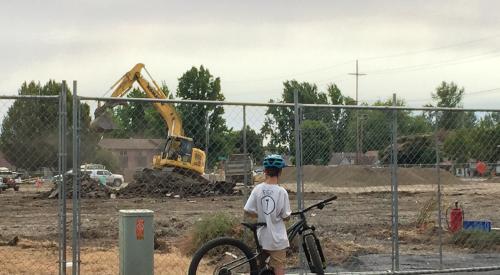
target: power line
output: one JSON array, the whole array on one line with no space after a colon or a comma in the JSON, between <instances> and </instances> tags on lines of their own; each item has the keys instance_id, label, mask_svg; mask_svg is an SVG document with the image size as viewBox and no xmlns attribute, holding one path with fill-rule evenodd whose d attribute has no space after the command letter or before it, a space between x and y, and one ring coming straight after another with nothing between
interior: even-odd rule
<instances>
[{"instance_id":1,"label":"power line","mask_svg":"<svg viewBox=\"0 0 500 275\"><path fill-rule=\"evenodd\" d=\"M488 93L493 93L500 92L500 86L499 88L495 88L471 92L467 93L466 91L463 95L465 97L469 96L473 96ZM419 99L414 99L404 100L407 102L421 102L434 100L431 98L421 98Z\"/></svg>"},{"instance_id":2,"label":"power line","mask_svg":"<svg viewBox=\"0 0 500 275\"><path fill-rule=\"evenodd\" d=\"M473 44L479 42L494 39L500 38L500 34L497 34L497 35L485 37L478 39L461 42L453 44L449 44L444 46L435 47L421 50L404 52L393 54L382 56L376 56L364 58L361 58L361 60L366 61L368 61L380 59L384 59L403 56L410 55L414 55L424 53L426 52L437 51L445 49L459 47L465 45Z\"/></svg>"},{"instance_id":3,"label":"power line","mask_svg":"<svg viewBox=\"0 0 500 275\"><path fill-rule=\"evenodd\" d=\"M335 64L330 66L322 67L315 69L307 71L303 71L298 73L283 75L257 79L233 80L227 81L223 81L226 83L234 83L253 82L259 82L263 81L278 80L276 79L282 80L285 78L294 78L298 76L310 74L318 72L326 71L346 65L351 64L353 60L351 60L344 62Z\"/></svg>"},{"instance_id":4,"label":"power line","mask_svg":"<svg viewBox=\"0 0 500 275\"><path fill-rule=\"evenodd\" d=\"M485 58L489 58L496 57L500 55L500 49L496 49L496 50L476 55L469 56L458 58L450 59L434 63L429 63L414 65L396 67L379 70L369 71L370 74L374 74L376 75L380 74L393 73L410 72L429 69L432 69L444 66L461 64L466 63L473 62L481 60Z\"/></svg>"},{"instance_id":5,"label":"power line","mask_svg":"<svg viewBox=\"0 0 500 275\"><path fill-rule=\"evenodd\" d=\"M477 92L464 93L464 96L468 96L480 94L489 93L496 93L497 91L500 92L500 86L499 88L495 88L486 90L476 91Z\"/></svg>"},{"instance_id":6,"label":"power line","mask_svg":"<svg viewBox=\"0 0 500 275\"><path fill-rule=\"evenodd\" d=\"M481 38L442 46L429 48L420 50L403 52L392 54L386 55L361 58L358 60L366 61L370 61L405 56L410 55L414 55L423 53L427 52L438 51L445 49L454 48L494 39L500 38L500 33L495 35ZM326 71L349 64L355 60L349 60L344 62L338 63L333 65L296 73L278 76L269 77L257 79L238 80L230 81L225 81L225 83L241 83L245 82L266 81L277 80L275 79L292 78L298 76L325 71Z\"/></svg>"}]
</instances>

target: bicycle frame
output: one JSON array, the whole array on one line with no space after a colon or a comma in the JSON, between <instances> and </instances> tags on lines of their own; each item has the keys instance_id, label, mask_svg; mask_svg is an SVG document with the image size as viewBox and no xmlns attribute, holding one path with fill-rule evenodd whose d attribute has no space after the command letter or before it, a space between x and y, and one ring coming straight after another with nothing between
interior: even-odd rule
<instances>
[{"instance_id":1,"label":"bicycle frame","mask_svg":"<svg viewBox=\"0 0 500 275\"><path fill-rule=\"evenodd\" d=\"M287 229L287 233L289 241L291 241L299 234L303 234L301 233L305 231L311 229L307 224L307 222L305 217L306 216L302 214L299 220L293 224Z\"/></svg>"},{"instance_id":2,"label":"bicycle frame","mask_svg":"<svg viewBox=\"0 0 500 275\"><path fill-rule=\"evenodd\" d=\"M310 253L305 241L306 236L312 235L316 243L317 249L323 263L323 268L327 267L324 255L322 249L321 244L315 233L315 227L307 225L307 221L305 216L305 212L298 212L297 215L300 215L300 219L289 227L287 231L288 238L290 242L299 234L302 238L302 245L305 256L309 266L312 272L312 265Z\"/></svg>"},{"instance_id":3,"label":"bicycle frame","mask_svg":"<svg viewBox=\"0 0 500 275\"><path fill-rule=\"evenodd\" d=\"M335 196L320 202L316 204L312 205L305 209L291 214L293 216L299 216L299 220L287 228L287 232L288 238L290 242L298 235L302 236L303 242L307 235L312 235L316 241L319 252L323 262L325 261L321 246L319 241L314 232L316 227L308 225L305 214L312 209L315 208L321 209L325 206L331 201L336 199L338 197ZM253 257L249 259L245 257L241 257L233 261L222 266L223 267L230 271L251 261L256 259L260 260L258 262L259 270L265 267L265 260L267 260L262 257L265 255L261 245L258 240L257 231L254 231L253 233L256 246L256 253ZM310 265L310 259L309 252L304 244L304 252ZM239 263L238 264L229 268L228 267L235 263ZM303 233L307 231L311 231L305 234Z\"/></svg>"}]
</instances>

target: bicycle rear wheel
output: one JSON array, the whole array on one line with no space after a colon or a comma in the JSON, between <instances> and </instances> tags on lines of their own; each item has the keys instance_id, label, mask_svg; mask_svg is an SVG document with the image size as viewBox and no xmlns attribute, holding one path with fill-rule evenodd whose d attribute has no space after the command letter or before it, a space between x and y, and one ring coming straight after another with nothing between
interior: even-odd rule
<instances>
[{"instance_id":1,"label":"bicycle rear wheel","mask_svg":"<svg viewBox=\"0 0 500 275\"><path fill-rule=\"evenodd\" d=\"M317 274L324 275L323 264L317 247L315 238L311 235L307 235L306 237L305 235L305 241L307 248L313 267L310 267L312 272L316 273Z\"/></svg>"},{"instance_id":2,"label":"bicycle rear wheel","mask_svg":"<svg viewBox=\"0 0 500 275\"><path fill-rule=\"evenodd\" d=\"M254 257L254 253L247 245L240 241L232 238L222 237L209 241L199 249L195 253L190 264L188 274L191 275L202 275L206 274L215 275L225 275L246 274L257 275L258 273L257 261Z\"/></svg>"}]
</instances>

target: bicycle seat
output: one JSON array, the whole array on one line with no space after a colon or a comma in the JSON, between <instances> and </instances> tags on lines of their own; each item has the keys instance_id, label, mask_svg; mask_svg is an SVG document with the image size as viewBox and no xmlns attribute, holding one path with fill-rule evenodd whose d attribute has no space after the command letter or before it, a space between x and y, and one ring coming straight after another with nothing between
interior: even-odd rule
<instances>
[{"instance_id":1,"label":"bicycle seat","mask_svg":"<svg viewBox=\"0 0 500 275\"><path fill-rule=\"evenodd\" d=\"M252 231L256 231L259 227L265 226L268 224L264 223L240 223L244 226L252 230Z\"/></svg>"}]
</instances>

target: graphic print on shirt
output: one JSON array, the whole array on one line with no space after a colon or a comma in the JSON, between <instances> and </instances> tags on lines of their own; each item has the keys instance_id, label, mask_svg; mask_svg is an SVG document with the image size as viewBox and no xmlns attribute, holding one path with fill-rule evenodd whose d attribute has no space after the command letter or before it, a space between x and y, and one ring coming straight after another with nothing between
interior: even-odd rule
<instances>
[{"instance_id":1,"label":"graphic print on shirt","mask_svg":"<svg viewBox=\"0 0 500 275\"><path fill-rule=\"evenodd\" d=\"M275 208L275 202L273 198L270 196L274 193L273 192L272 190L263 190L263 192L264 196L261 199L261 203L262 209L264 214L269 215L274 212Z\"/></svg>"}]
</instances>

